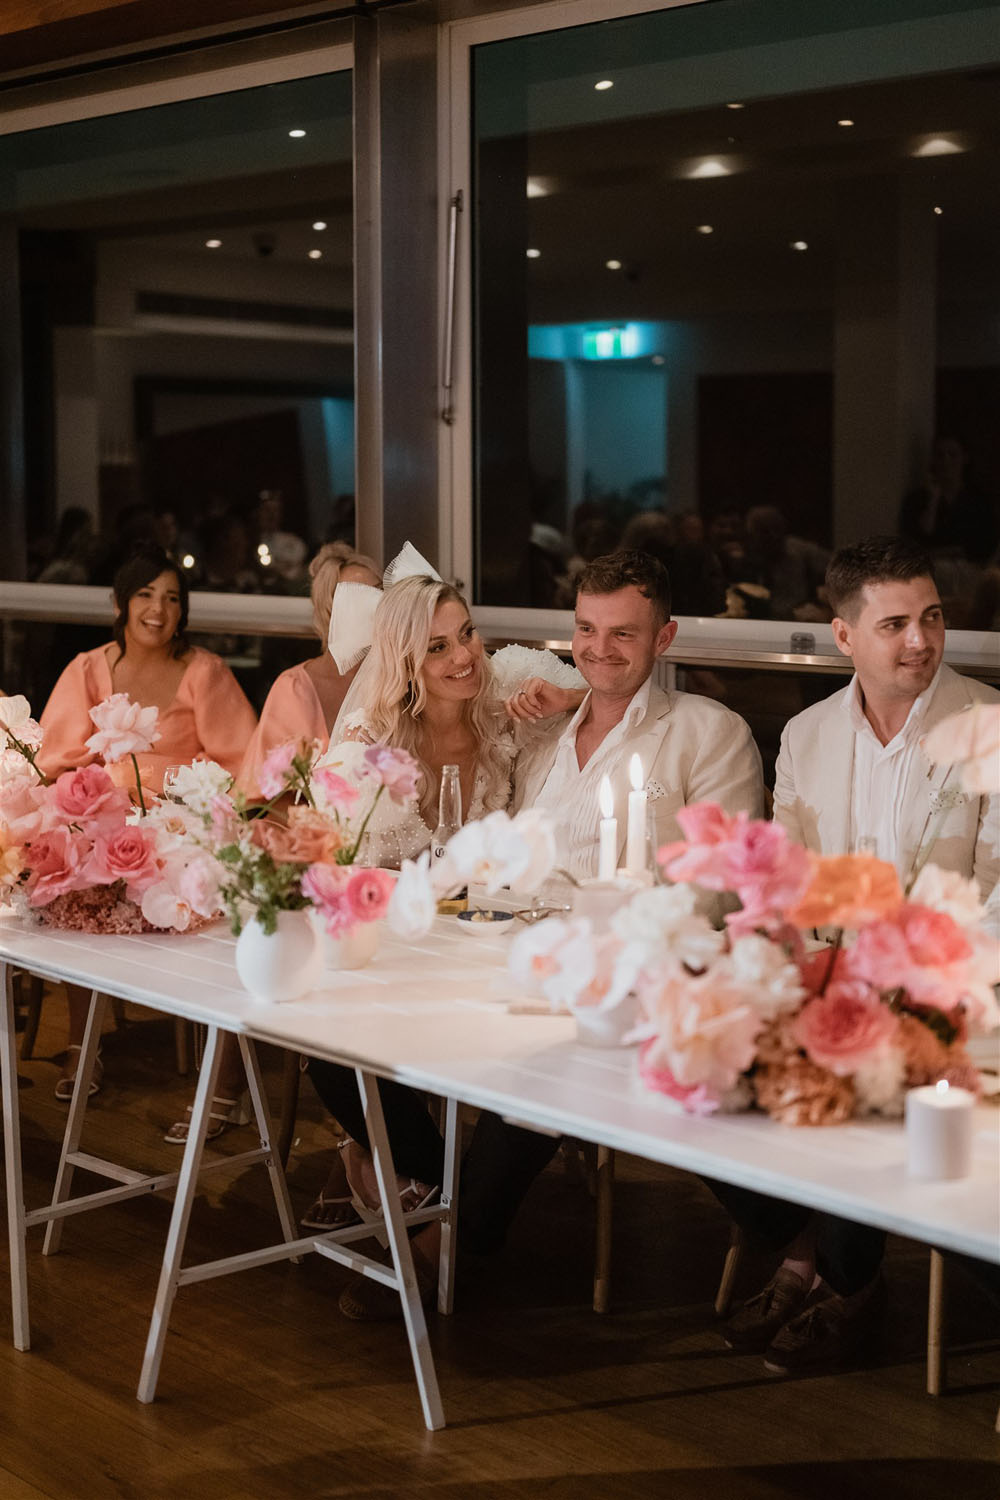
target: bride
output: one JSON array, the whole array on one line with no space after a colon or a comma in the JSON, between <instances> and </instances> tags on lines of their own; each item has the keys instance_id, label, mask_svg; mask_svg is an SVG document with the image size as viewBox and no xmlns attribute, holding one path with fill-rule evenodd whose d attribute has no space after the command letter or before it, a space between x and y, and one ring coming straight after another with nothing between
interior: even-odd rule
<instances>
[{"instance_id":1,"label":"bride","mask_svg":"<svg viewBox=\"0 0 1000 1500\"><path fill-rule=\"evenodd\" d=\"M533 718L577 709L584 695L583 678L550 653L511 647L488 658L462 594L439 578L424 572L390 585L375 609L371 649L344 703L322 763L350 777L358 758L357 743L405 748L416 758L421 772L417 804L402 808L386 797L377 803L362 852L365 863L395 868L427 847L436 823L442 768L457 765L466 822L505 807L510 799L514 759ZM313 1060L308 1069L323 1102L347 1133L325 1187L302 1222L307 1227L329 1230L379 1213L379 1201L354 1072L348 1068ZM416 1208L434 1196L441 1169L441 1140L421 1098L403 1086L384 1082L379 1087L400 1179L400 1193L405 1211ZM518 707L504 702L513 693ZM515 695L514 682L525 684Z\"/></svg>"}]
</instances>

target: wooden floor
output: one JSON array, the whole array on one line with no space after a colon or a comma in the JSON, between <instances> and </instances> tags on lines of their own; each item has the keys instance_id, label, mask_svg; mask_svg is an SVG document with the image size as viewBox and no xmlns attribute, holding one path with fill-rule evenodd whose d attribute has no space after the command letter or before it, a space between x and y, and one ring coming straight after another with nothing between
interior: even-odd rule
<instances>
[{"instance_id":1,"label":"wooden floor","mask_svg":"<svg viewBox=\"0 0 1000 1500\"><path fill-rule=\"evenodd\" d=\"M702 1186L683 1175L624 1160L616 1193L614 1312L601 1318L590 1312L592 1206L584 1186L558 1163L537 1182L503 1255L462 1266L455 1317L430 1319L449 1428L433 1435L423 1428L402 1324L353 1325L338 1315L337 1298L347 1273L316 1256L182 1289L176 1304L156 1403L142 1407L134 1397L169 1212L165 1198L150 1197L67 1222L61 1254L44 1260L39 1229L29 1236L33 1350L19 1355L11 1345L6 1275L0 1278L0 1492L1 1500L209 1500L426 1497L438 1500L617 1500L621 1497L893 1500L998 1499L1000 1443L993 1426L1000 1393L1000 1332L996 1308L961 1266L952 1273L950 1393L935 1401L922 1394L927 1251L894 1241L887 1266L892 1295L885 1331L869 1367L852 1374L783 1381L766 1376L759 1360L725 1350L710 1307L728 1235L724 1217ZM186 1100L188 1085L175 1074L171 1024L130 1009L127 1027L105 1038L106 1087L92 1109L85 1146L144 1168L178 1160L159 1137ZM51 1097L63 1002L58 992L46 1001L36 1059L21 1065L26 1194L30 1207L44 1203L50 1189L65 1112ZM261 1167L234 1179L219 1173L192 1219L189 1259L240 1251L274 1236ZM331 1136L307 1082L289 1175L294 1205L304 1209L322 1178ZM768 1268L748 1261L740 1279L751 1288ZM224 1150L247 1149L249 1131L227 1135ZM278 1057L272 1054L267 1075L277 1085Z\"/></svg>"}]
</instances>

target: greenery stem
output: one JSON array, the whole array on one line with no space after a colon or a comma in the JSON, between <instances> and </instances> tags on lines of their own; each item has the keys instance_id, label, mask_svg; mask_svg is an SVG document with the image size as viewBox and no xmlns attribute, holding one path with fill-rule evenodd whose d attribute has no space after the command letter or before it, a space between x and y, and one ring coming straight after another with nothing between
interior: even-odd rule
<instances>
[{"instance_id":1,"label":"greenery stem","mask_svg":"<svg viewBox=\"0 0 1000 1500\"><path fill-rule=\"evenodd\" d=\"M144 800L139 767L136 754L132 751L130 756L135 772L136 786L141 811L144 817L148 811Z\"/></svg>"}]
</instances>

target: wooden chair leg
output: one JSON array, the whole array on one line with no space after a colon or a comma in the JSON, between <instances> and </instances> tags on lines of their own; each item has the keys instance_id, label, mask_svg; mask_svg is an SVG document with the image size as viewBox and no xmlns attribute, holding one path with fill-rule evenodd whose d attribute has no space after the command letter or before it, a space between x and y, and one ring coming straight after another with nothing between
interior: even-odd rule
<instances>
[{"instance_id":1,"label":"wooden chair leg","mask_svg":"<svg viewBox=\"0 0 1000 1500\"><path fill-rule=\"evenodd\" d=\"M743 1232L734 1225L731 1232L730 1242L726 1255L714 1306L718 1317L724 1317L728 1314L731 1304L733 1287L742 1255L744 1240Z\"/></svg>"},{"instance_id":2,"label":"wooden chair leg","mask_svg":"<svg viewBox=\"0 0 1000 1500\"><path fill-rule=\"evenodd\" d=\"M18 994L15 998L15 1004L20 1000L26 1003L27 1011L22 1039L21 1056L24 1061L33 1058L44 995L43 979L36 975L17 974Z\"/></svg>"},{"instance_id":3,"label":"wooden chair leg","mask_svg":"<svg viewBox=\"0 0 1000 1500\"><path fill-rule=\"evenodd\" d=\"M597 1153L595 1265L593 1299L593 1311L602 1314L608 1311L610 1298L615 1152L607 1147L599 1145Z\"/></svg>"},{"instance_id":4,"label":"wooden chair leg","mask_svg":"<svg viewBox=\"0 0 1000 1500\"><path fill-rule=\"evenodd\" d=\"M932 1249L930 1255L928 1310L926 1388L929 1395L938 1396L943 1392L945 1381L943 1330L945 1311L945 1268L944 1257L940 1251Z\"/></svg>"},{"instance_id":5,"label":"wooden chair leg","mask_svg":"<svg viewBox=\"0 0 1000 1500\"><path fill-rule=\"evenodd\" d=\"M301 1074L301 1059L298 1053L286 1050L283 1056L283 1071L281 1105L277 1134L277 1150L282 1166L286 1167L294 1135L297 1113Z\"/></svg>"}]
</instances>

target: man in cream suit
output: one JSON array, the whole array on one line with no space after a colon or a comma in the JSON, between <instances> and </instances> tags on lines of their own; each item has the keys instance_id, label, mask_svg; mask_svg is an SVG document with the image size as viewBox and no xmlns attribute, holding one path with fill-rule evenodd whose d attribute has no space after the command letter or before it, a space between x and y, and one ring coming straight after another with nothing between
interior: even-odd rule
<instances>
[{"instance_id":1,"label":"man in cream suit","mask_svg":"<svg viewBox=\"0 0 1000 1500\"><path fill-rule=\"evenodd\" d=\"M847 687L795 717L784 730L776 771L774 815L796 840L818 853L835 854L866 847L896 866L905 889L925 859L978 881L991 926L995 922L1000 856L1000 796L965 796L949 768L930 764L920 746L921 737L944 718L976 702L997 702L1000 694L943 666L945 627L930 558L900 538L876 537L835 553L827 573L827 591L836 614L831 627L839 650L854 661L855 674ZM727 1324L726 1341L737 1350L764 1352L767 1369L787 1373L849 1356L872 1330L881 1290L880 1270L886 1236L881 1231L832 1218L817 1219L808 1209L717 1184L714 1190L740 1225L784 1257L774 1279Z\"/></svg>"},{"instance_id":2,"label":"man in cream suit","mask_svg":"<svg viewBox=\"0 0 1000 1500\"><path fill-rule=\"evenodd\" d=\"M670 617L670 585L666 570L655 558L640 552L623 552L591 561L579 579L573 642L574 661L591 689L574 716L560 721L518 761L514 807L532 806L550 812L556 824L561 866L578 879L596 874L600 782L606 774L612 785L619 836L619 863L623 863L631 757L639 756L658 845L682 837L676 818L679 809L693 802L717 801L729 812L763 813L763 788L760 758L746 722L713 700L686 693L663 691L651 682L655 661L669 648L678 627ZM534 701L530 685L523 696L537 713L547 705Z\"/></svg>"}]
</instances>

